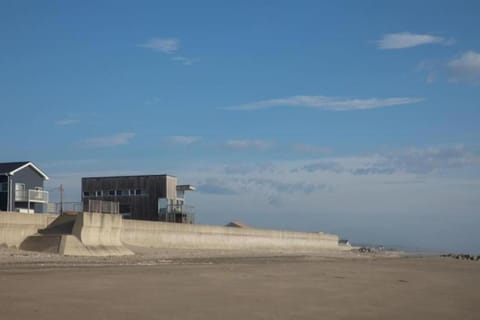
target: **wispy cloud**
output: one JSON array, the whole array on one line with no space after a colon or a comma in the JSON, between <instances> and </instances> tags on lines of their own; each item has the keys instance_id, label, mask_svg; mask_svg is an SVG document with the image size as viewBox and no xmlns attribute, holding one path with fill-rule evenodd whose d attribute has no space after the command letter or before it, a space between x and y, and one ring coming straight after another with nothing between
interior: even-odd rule
<instances>
[{"instance_id":1,"label":"wispy cloud","mask_svg":"<svg viewBox=\"0 0 480 320\"><path fill-rule=\"evenodd\" d=\"M191 65L197 61L198 60L182 56L174 56L173 58L172 56L172 61L174 61L182 63L184 65Z\"/></svg>"},{"instance_id":2,"label":"wispy cloud","mask_svg":"<svg viewBox=\"0 0 480 320\"><path fill-rule=\"evenodd\" d=\"M128 144L135 135L136 134L130 132L120 133L113 135L109 136L97 137L83 140L79 144L85 147L108 147Z\"/></svg>"},{"instance_id":3,"label":"wispy cloud","mask_svg":"<svg viewBox=\"0 0 480 320\"><path fill-rule=\"evenodd\" d=\"M291 151L297 153L319 154L326 154L332 151L331 150L330 148L316 145L301 143L295 143L290 146Z\"/></svg>"},{"instance_id":4,"label":"wispy cloud","mask_svg":"<svg viewBox=\"0 0 480 320\"><path fill-rule=\"evenodd\" d=\"M305 171L309 172L324 171L328 171L337 173L341 173L345 171L345 170L342 164L338 161L326 160L328 161L321 161L307 164L300 168L298 168L292 169L292 172Z\"/></svg>"},{"instance_id":5,"label":"wispy cloud","mask_svg":"<svg viewBox=\"0 0 480 320\"><path fill-rule=\"evenodd\" d=\"M409 97L380 98L358 99L343 98L322 96L293 96L291 97L258 101L240 105L225 107L221 109L230 110L247 111L274 108L283 107L290 107L311 108L334 111L363 110L411 104L420 102L424 100L423 98Z\"/></svg>"},{"instance_id":6,"label":"wispy cloud","mask_svg":"<svg viewBox=\"0 0 480 320\"><path fill-rule=\"evenodd\" d=\"M218 195L234 195L238 193L233 189L225 185L220 179L211 178L197 186L197 191L202 193Z\"/></svg>"},{"instance_id":7,"label":"wispy cloud","mask_svg":"<svg viewBox=\"0 0 480 320\"><path fill-rule=\"evenodd\" d=\"M163 139L165 142L174 145L190 145L199 141L203 138L199 136L168 136Z\"/></svg>"},{"instance_id":8,"label":"wispy cloud","mask_svg":"<svg viewBox=\"0 0 480 320\"><path fill-rule=\"evenodd\" d=\"M264 140L228 140L222 145L226 148L234 150L250 150L265 151L269 150L272 146L272 142Z\"/></svg>"},{"instance_id":9,"label":"wispy cloud","mask_svg":"<svg viewBox=\"0 0 480 320\"><path fill-rule=\"evenodd\" d=\"M294 172L304 171L308 172L327 171L337 173L346 173L356 175L390 175L396 173L419 174L429 174L435 172L463 168L480 165L480 156L462 145L455 145L451 146L418 148L412 148L373 155L361 158L353 164L349 164L344 159L317 161L292 170Z\"/></svg>"},{"instance_id":10,"label":"wispy cloud","mask_svg":"<svg viewBox=\"0 0 480 320\"><path fill-rule=\"evenodd\" d=\"M311 183L299 182L289 183L272 179L264 178L249 178L246 182L254 185L258 187L264 187L272 189L277 192L282 193L289 193L289 194L298 192L299 193L309 194L315 191L327 188L325 184L315 184Z\"/></svg>"},{"instance_id":11,"label":"wispy cloud","mask_svg":"<svg viewBox=\"0 0 480 320\"><path fill-rule=\"evenodd\" d=\"M180 50L180 40L173 38L152 38L145 42L146 43L138 44L137 46L170 55L176 53ZM186 66L191 65L197 61L197 59L190 58L185 56L177 55L171 56L171 60L182 64Z\"/></svg>"},{"instance_id":12,"label":"wispy cloud","mask_svg":"<svg viewBox=\"0 0 480 320\"><path fill-rule=\"evenodd\" d=\"M230 175L243 175L255 173L259 173L272 172L274 171L274 167L272 163L268 162L264 162L266 163L251 163L235 164L231 164L224 166L224 170L225 174Z\"/></svg>"},{"instance_id":13,"label":"wispy cloud","mask_svg":"<svg viewBox=\"0 0 480 320\"><path fill-rule=\"evenodd\" d=\"M463 145L454 145L452 146L417 148L411 148L388 153L383 155L384 159L379 160L372 165L374 171L378 170L385 171L398 171L417 174L427 174L437 170L442 170L460 168L467 166L480 164L480 157Z\"/></svg>"},{"instance_id":14,"label":"wispy cloud","mask_svg":"<svg viewBox=\"0 0 480 320\"><path fill-rule=\"evenodd\" d=\"M143 44L139 44L136 46L140 47L150 49L154 51L170 54L174 53L175 52L180 48L180 44L178 39L172 38L151 38Z\"/></svg>"},{"instance_id":15,"label":"wispy cloud","mask_svg":"<svg viewBox=\"0 0 480 320\"><path fill-rule=\"evenodd\" d=\"M450 61L447 65L449 73L450 79L454 81L480 82L480 53L473 51L467 51L460 56Z\"/></svg>"},{"instance_id":16,"label":"wispy cloud","mask_svg":"<svg viewBox=\"0 0 480 320\"><path fill-rule=\"evenodd\" d=\"M427 34L415 34L407 32L403 32L401 33L397 33L385 34L382 39L376 41L379 49L401 49L414 47L422 45L431 44L441 44L448 45L453 43L453 40Z\"/></svg>"},{"instance_id":17,"label":"wispy cloud","mask_svg":"<svg viewBox=\"0 0 480 320\"><path fill-rule=\"evenodd\" d=\"M68 118L64 119L62 119L55 122L56 125L59 126L67 126L75 124L81 122L78 119Z\"/></svg>"}]
</instances>

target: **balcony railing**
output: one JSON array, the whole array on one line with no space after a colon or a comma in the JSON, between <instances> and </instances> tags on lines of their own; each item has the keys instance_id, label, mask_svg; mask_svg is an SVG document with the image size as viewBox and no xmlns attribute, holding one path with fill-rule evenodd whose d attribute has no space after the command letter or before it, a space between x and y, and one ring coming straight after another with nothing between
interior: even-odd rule
<instances>
[{"instance_id":1,"label":"balcony railing","mask_svg":"<svg viewBox=\"0 0 480 320\"><path fill-rule=\"evenodd\" d=\"M169 207L161 209L161 211L169 213L174 213L193 214L194 212L194 206L182 204L174 205L172 204L167 206Z\"/></svg>"},{"instance_id":2,"label":"balcony railing","mask_svg":"<svg viewBox=\"0 0 480 320\"><path fill-rule=\"evenodd\" d=\"M159 220L167 222L186 223L194 223L195 220L194 207L192 206L182 204L174 205L172 204L167 206L167 208L161 208L159 211Z\"/></svg>"},{"instance_id":3,"label":"balcony railing","mask_svg":"<svg viewBox=\"0 0 480 320\"><path fill-rule=\"evenodd\" d=\"M15 201L18 202L33 202L44 203L48 203L48 191L30 189L30 190L26 191L16 190L15 193Z\"/></svg>"}]
</instances>

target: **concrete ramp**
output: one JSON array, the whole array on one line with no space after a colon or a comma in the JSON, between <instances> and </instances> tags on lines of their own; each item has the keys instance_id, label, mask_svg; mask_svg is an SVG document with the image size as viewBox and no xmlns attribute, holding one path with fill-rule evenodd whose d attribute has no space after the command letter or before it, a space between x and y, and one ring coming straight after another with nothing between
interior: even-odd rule
<instances>
[{"instance_id":1,"label":"concrete ramp","mask_svg":"<svg viewBox=\"0 0 480 320\"><path fill-rule=\"evenodd\" d=\"M117 256L132 255L135 254L128 249L122 246L85 246L76 236L72 235L66 235L62 236L59 248L59 253L69 256Z\"/></svg>"},{"instance_id":2,"label":"concrete ramp","mask_svg":"<svg viewBox=\"0 0 480 320\"><path fill-rule=\"evenodd\" d=\"M32 251L50 253L59 253L60 246L62 235L58 234L50 234L46 235L40 234L36 234L27 237L24 241L20 244L19 249L28 251Z\"/></svg>"},{"instance_id":3,"label":"concrete ramp","mask_svg":"<svg viewBox=\"0 0 480 320\"><path fill-rule=\"evenodd\" d=\"M123 245L120 240L120 234L122 226L122 218L120 215L93 213L79 213L78 215L72 216L66 215L58 216L47 225L37 225L43 227L37 229L35 233L31 230L29 235L23 238L18 247L22 250L51 253L74 256L116 256L131 255L135 254ZM13 216L22 221L23 215L21 216ZM15 230L19 228L12 228Z\"/></svg>"}]
</instances>

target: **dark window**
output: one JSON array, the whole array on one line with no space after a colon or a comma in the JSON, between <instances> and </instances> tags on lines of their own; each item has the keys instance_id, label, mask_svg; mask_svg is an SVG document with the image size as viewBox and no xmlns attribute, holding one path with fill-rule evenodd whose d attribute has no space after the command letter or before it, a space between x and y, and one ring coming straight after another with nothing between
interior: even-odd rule
<instances>
[{"instance_id":1,"label":"dark window","mask_svg":"<svg viewBox=\"0 0 480 320\"><path fill-rule=\"evenodd\" d=\"M2 183L0 183L0 192L7 192L8 188L8 186L6 182Z\"/></svg>"},{"instance_id":2,"label":"dark window","mask_svg":"<svg viewBox=\"0 0 480 320\"><path fill-rule=\"evenodd\" d=\"M84 197L89 197L90 195L91 194L87 191L83 192L83 194Z\"/></svg>"},{"instance_id":3,"label":"dark window","mask_svg":"<svg viewBox=\"0 0 480 320\"><path fill-rule=\"evenodd\" d=\"M100 197L103 196L103 192L101 191L96 191L95 194L96 197Z\"/></svg>"},{"instance_id":4,"label":"dark window","mask_svg":"<svg viewBox=\"0 0 480 320\"><path fill-rule=\"evenodd\" d=\"M135 191L135 195L141 195L142 194L142 190L140 189L136 189Z\"/></svg>"},{"instance_id":5,"label":"dark window","mask_svg":"<svg viewBox=\"0 0 480 320\"><path fill-rule=\"evenodd\" d=\"M114 196L115 194L115 190L110 190L109 193L110 196Z\"/></svg>"},{"instance_id":6,"label":"dark window","mask_svg":"<svg viewBox=\"0 0 480 320\"><path fill-rule=\"evenodd\" d=\"M121 196L122 194L122 190L116 190L116 194L117 196Z\"/></svg>"}]
</instances>

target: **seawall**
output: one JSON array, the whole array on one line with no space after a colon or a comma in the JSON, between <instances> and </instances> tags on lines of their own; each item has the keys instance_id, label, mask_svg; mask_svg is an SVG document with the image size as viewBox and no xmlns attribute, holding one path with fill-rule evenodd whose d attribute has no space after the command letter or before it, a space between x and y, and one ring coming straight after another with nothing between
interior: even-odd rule
<instances>
[{"instance_id":1,"label":"seawall","mask_svg":"<svg viewBox=\"0 0 480 320\"><path fill-rule=\"evenodd\" d=\"M43 214L8 213L0 211L0 245L38 251L43 247L47 250L54 250L56 240L58 253L76 255L118 255L133 254L123 245L151 248L176 248L228 250L232 249L273 250L296 250L339 249L338 242L338 236L319 232L313 233L247 228L240 228L204 225L193 225L146 221L134 220L122 220L121 216L95 213L80 213L75 217L71 217ZM69 223L70 232L66 232L66 224Z\"/></svg>"},{"instance_id":2,"label":"seawall","mask_svg":"<svg viewBox=\"0 0 480 320\"><path fill-rule=\"evenodd\" d=\"M58 217L57 215L43 214L32 214L9 212L0 212L0 245L6 245L10 247L14 247L19 248L23 241L28 237L37 233L39 229L44 229Z\"/></svg>"},{"instance_id":3,"label":"seawall","mask_svg":"<svg viewBox=\"0 0 480 320\"><path fill-rule=\"evenodd\" d=\"M170 247L183 248L213 249L313 249L338 248L338 236L330 234L320 233L312 233L270 230L243 228L238 228L203 225L192 225L132 220L124 220L121 235L121 239L124 244L135 246L157 248L166 248Z\"/></svg>"}]
</instances>

